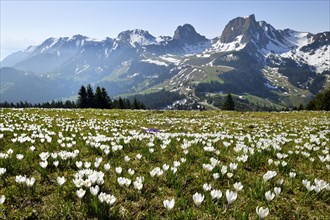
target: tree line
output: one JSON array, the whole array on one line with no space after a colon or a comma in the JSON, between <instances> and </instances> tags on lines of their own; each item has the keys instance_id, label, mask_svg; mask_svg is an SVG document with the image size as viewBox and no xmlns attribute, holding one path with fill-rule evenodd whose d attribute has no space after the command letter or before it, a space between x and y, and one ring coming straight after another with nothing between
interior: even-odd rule
<instances>
[{"instance_id":1,"label":"tree line","mask_svg":"<svg viewBox=\"0 0 330 220\"><path fill-rule=\"evenodd\" d=\"M94 94L94 92L90 84L86 87L82 85L78 93L78 95L77 108L90 108L111 109L145 109L145 107L143 103L134 98L133 102L126 98L122 98L120 97L117 99L111 100L105 88L97 86L95 92Z\"/></svg>"},{"instance_id":2,"label":"tree line","mask_svg":"<svg viewBox=\"0 0 330 220\"><path fill-rule=\"evenodd\" d=\"M135 98L131 101L126 98L120 98L111 100L105 88L97 86L94 94L93 89L90 84L86 86L88 87L82 86L79 90L78 95L78 99L76 102L68 100L64 102L62 101L57 101L45 102L36 104L32 104L26 101L24 103L23 101L16 103L10 102L12 103L6 102L0 103L0 108L89 108L112 109L144 109L146 108L144 104Z\"/></svg>"},{"instance_id":3,"label":"tree line","mask_svg":"<svg viewBox=\"0 0 330 220\"><path fill-rule=\"evenodd\" d=\"M76 108L76 103L73 101L68 100L64 102L62 101L54 101L54 100L50 102L45 102L36 104L32 104L26 101L24 103L23 101L15 103L11 102L10 103L6 101L7 102L0 103L0 107L3 108Z\"/></svg>"},{"instance_id":4,"label":"tree line","mask_svg":"<svg viewBox=\"0 0 330 220\"><path fill-rule=\"evenodd\" d=\"M32 104L25 101L14 103L4 102L0 102L0 108L90 108L113 109L146 109L145 105L134 97L134 99L120 98L111 100L105 89L101 87L97 86L95 92L95 94L90 84L86 87L82 85L78 93L78 99L76 102L68 100L63 102L64 101L57 101L45 102L36 104ZM323 110L330 111L330 87L328 89L318 94L305 106L301 105L298 107L288 108L281 109L285 111L296 110ZM229 93L220 107L224 110L237 110L235 102L231 94ZM162 99L155 94L151 95L151 94L145 97L143 96L138 96L143 100L148 101L149 97L151 99ZM163 93L167 95L169 93Z\"/></svg>"}]
</instances>

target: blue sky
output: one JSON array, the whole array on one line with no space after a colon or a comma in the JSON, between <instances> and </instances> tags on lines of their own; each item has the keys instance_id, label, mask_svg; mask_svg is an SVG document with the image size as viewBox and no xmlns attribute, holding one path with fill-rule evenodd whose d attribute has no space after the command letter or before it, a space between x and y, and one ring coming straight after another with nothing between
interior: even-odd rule
<instances>
[{"instance_id":1,"label":"blue sky","mask_svg":"<svg viewBox=\"0 0 330 220\"><path fill-rule=\"evenodd\" d=\"M7 1L1 0L1 59L12 52L23 49L30 45L40 44L44 40L49 37L71 36L75 34L80 34L99 39L107 37L116 37L120 31L138 28L148 30L153 36L166 35L172 36L177 26L186 23L192 24L198 32L209 38L220 36L223 29L228 22L235 17L255 14L257 20L264 20L279 29L289 28L300 31L306 31L314 33L330 30L329 16L330 0L298 1L271 1L267 0L251 1L135 1L26 1Z\"/></svg>"}]
</instances>

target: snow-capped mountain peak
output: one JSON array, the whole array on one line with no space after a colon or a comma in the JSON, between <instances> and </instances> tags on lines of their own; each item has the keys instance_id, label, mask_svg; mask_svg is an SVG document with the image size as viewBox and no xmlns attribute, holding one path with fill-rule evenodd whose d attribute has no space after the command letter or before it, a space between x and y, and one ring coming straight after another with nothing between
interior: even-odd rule
<instances>
[{"instance_id":1,"label":"snow-capped mountain peak","mask_svg":"<svg viewBox=\"0 0 330 220\"><path fill-rule=\"evenodd\" d=\"M120 33L116 39L118 41L126 42L128 43L133 47L149 45L157 43L156 38L153 36L147 31L139 29L136 29L132 30L128 30Z\"/></svg>"},{"instance_id":2,"label":"snow-capped mountain peak","mask_svg":"<svg viewBox=\"0 0 330 220\"><path fill-rule=\"evenodd\" d=\"M283 30L277 30L271 25L264 21L256 21L255 17L253 14L247 17L239 17L232 20L227 24L220 38L215 42L214 46L218 51L222 51L239 50L244 48L248 44L252 44L255 48L259 52L266 56L272 53L278 53L276 54L284 53L289 51L293 48L301 47L307 43L308 39L309 33L301 32L297 32L289 29Z\"/></svg>"}]
</instances>

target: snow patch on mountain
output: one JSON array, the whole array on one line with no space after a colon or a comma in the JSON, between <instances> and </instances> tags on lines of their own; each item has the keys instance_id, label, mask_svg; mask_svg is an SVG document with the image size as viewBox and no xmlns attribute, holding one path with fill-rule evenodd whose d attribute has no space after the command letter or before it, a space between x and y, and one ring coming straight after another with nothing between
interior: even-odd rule
<instances>
[{"instance_id":1,"label":"snow patch on mountain","mask_svg":"<svg viewBox=\"0 0 330 220\"><path fill-rule=\"evenodd\" d=\"M244 48L245 48L246 44L241 43L241 42L243 35L238 35L233 42L227 43L222 43L220 40L220 38L214 45L213 43L211 50L210 48L210 52L219 52L234 51L238 51Z\"/></svg>"},{"instance_id":2,"label":"snow patch on mountain","mask_svg":"<svg viewBox=\"0 0 330 220\"><path fill-rule=\"evenodd\" d=\"M59 40L59 38L55 39L57 38L53 38L53 42L48 46L48 48L52 48Z\"/></svg>"},{"instance_id":3,"label":"snow patch on mountain","mask_svg":"<svg viewBox=\"0 0 330 220\"><path fill-rule=\"evenodd\" d=\"M164 62L162 62L158 60L146 59L144 59L140 61L145 62L158 65L161 66L169 66Z\"/></svg>"},{"instance_id":4,"label":"snow patch on mountain","mask_svg":"<svg viewBox=\"0 0 330 220\"><path fill-rule=\"evenodd\" d=\"M310 43L310 38L308 38L309 33L307 32L298 32L293 30L287 29L288 35L286 39L289 41L298 48L302 48L301 47L306 45Z\"/></svg>"},{"instance_id":5,"label":"snow patch on mountain","mask_svg":"<svg viewBox=\"0 0 330 220\"><path fill-rule=\"evenodd\" d=\"M268 39L268 43L265 48L263 48L260 50L263 55L267 57L271 54L281 54L286 53L290 51L299 49L304 46L310 43L310 39L308 37L309 33L305 32L299 32L291 30L279 31L277 32L281 33L282 38L282 42L272 36L276 36L271 28L270 32L271 36L266 32L265 33Z\"/></svg>"},{"instance_id":6,"label":"snow patch on mountain","mask_svg":"<svg viewBox=\"0 0 330 220\"><path fill-rule=\"evenodd\" d=\"M78 67L78 65L75 71L76 74L78 75L83 72L87 70L87 69L91 66L87 64L85 65L81 68Z\"/></svg>"},{"instance_id":7,"label":"snow patch on mountain","mask_svg":"<svg viewBox=\"0 0 330 220\"><path fill-rule=\"evenodd\" d=\"M128 30L120 33L116 39L116 41L122 41L127 42L134 48L135 48L139 46L145 46L153 44L157 44L156 38L154 36L150 35L148 31L143 30L139 29L134 29L136 30Z\"/></svg>"},{"instance_id":8,"label":"snow patch on mountain","mask_svg":"<svg viewBox=\"0 0 330 220\"><path fill-rule=\"evenodd\" d=\"M196 45L191 45L185 44L184 48L183 48L186 54L186 56L188 56L198 54L203 52L209 48L210 48L211 44L210 42L206 42L204 43L200 43Z\"/></svg>"},{"instance_id":9,"label":"snow patch on mountain","mask_svg":"<svg viewBox=\"0 0 330 220\"><path fill-rule=\"evenodd\" d=\"M31 53L33 53L37 48L37 46L29 46L28 48L24 50L24 52Z\"/></svg>"},{"instance_id":10,"label":"snow patch on mountain","mask_svg":"<svg viewBox=\"0 0 330 220\"><path fill-rule=\"evenodd\" d=\"M330 70L330 45L325 45L312 52L308 53L298 50L293 50L286 53L280 55L281 57L294 59L304 63L306 63L310 65L315 67L317 72L320 73L327 70Z\"/></svg>"},{"instance_id":11,"label":"snow patch on mountain","mask_svg":"<svg viewBox=\"0 0 330 220\"><path fill-rule=\"evenodd\" d=\"M136 47L136 43L140 45L146 46L144 45L150 45L156 43L156 41L145 38L144 36L139 34L133 33L130 38L130 44L134 47Z\"/></svg>"},{"instance_id":12,"label":"snow patch on mountain","mask_svg":"<svg viewBox=\"0 0 330 220\"><path fill-rule=\"evenodd\" d=\"M173 37L165 36L160 36L158 37L154 40L158 43L167 42L173 39L171 38Z\"/></svg>"},{"instance_id":13,"label":"snow patch on mountain","mask_svg":"<svg viewBox=\"0 0 330 220\"><path fill-rule=\"evenodd\" d=\"M167 55L160 56L161 59L167 62L172 63L177 66L178 65L180 64L181 60L174 58L174 56L169 54Z\"/></svg>"},{"instance_id":14,"label":"snow patch on mountain","mask_svg":"<svg viewBox=\"0 0 330 220\"><path fill-rule=\"evenodd\" d=\"M53 48L53 46L57 44L59 42L60 38L49 38L46 42L48 43L44 43L42 44L43 46L41 49L40 53L44 53L47 52L48 49Z\"/></svg>"}]
</instances>

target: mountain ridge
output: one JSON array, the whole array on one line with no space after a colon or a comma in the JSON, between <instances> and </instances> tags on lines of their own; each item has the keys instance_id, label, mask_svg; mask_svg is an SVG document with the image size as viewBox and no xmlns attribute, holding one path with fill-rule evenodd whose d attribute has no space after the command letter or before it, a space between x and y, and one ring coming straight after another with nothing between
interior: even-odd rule
<instances>
[{"instance_id":1,"label":"mountain ridge","mask_svg":"<svg viewBox=\"0 0 330 220\"><path fill-rule=\"evenodd\" d=\"M10 67L24 72L31 72L37 76L42 77L46 76L50 80L67 80L72 81L72 85L67 92L68 96L72 93L74 88L86 83L99 84L105 87L112 95L129 94L157 91L165 89L183 94L198 102L205 98L209 92L205 91L199 96L195 96L195 89L197 85L213 81L219 83L218 92L210 92L217 97L223 91L230 92L230 88L240 96L256 95L277 104L295 104L299 102L305 103L315 92L329 85L329 70L330 32L326 32L314 34L286 29L282 30L276 29L265 21L257 21L254 14L246 17L237 17L228 22L220 36L210 39L198 33L192 25L184 24L177 27L172 36L163 36L155 37L146 30L136 29L123 31L115 38L108 38L101 40L97 40L78 34L71 37L49 38L37 46L30 46L26 50L9 55L1 63L2 67ZM5 82L6 86L10 85L15 87L15 82ZM235 76L246 81L237 80L235 85ZM7 97L2 88L2 97ZM263 87L255 90L252 86Z\"/></svg>"}]
</instances>

